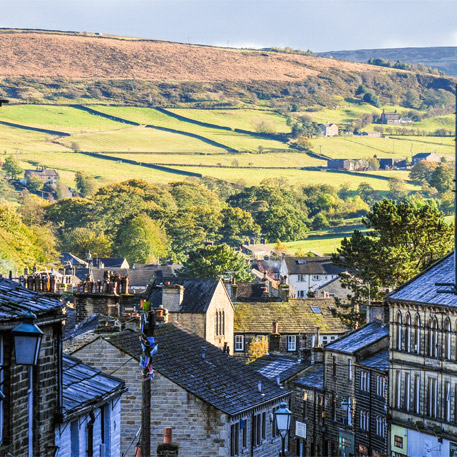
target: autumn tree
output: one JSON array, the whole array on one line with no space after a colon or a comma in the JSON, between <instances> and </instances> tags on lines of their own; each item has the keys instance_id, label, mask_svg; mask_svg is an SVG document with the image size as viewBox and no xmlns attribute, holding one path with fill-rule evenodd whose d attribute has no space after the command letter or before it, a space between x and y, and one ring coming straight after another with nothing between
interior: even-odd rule
<instances>
[{"instance_id":1,"label":"autumn tree","mask_svg":"<svg viewBox=\"0 0 457 457\"><path fill-rule=\"evenodd\" d=\"M252 362L257 359L263 356L268 354L269 348L268 338L265 336L260 336L252 339L252 340L249 346L248 353L248 363Z\"/></svg>"}]
</instances>

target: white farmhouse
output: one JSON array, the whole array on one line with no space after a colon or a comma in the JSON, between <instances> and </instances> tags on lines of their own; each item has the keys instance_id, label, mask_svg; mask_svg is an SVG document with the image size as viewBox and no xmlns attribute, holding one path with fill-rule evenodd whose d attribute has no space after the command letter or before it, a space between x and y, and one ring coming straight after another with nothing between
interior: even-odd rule
<instances>
[{"instance_id":1,"label":"white farmhouse","mask_svg":"<svg viewBox=\"0 0 457 457\"><path fill-rule=\"evenodd\" d=\"M290 287L290 296L293 298L305 298L310 290L314 291L319 287L338 277L343 270L333 264L330 257L304 257L284 256L281 262L280 273L281 277L285 277L285 281Z\"/></svg>"}]
</instances>

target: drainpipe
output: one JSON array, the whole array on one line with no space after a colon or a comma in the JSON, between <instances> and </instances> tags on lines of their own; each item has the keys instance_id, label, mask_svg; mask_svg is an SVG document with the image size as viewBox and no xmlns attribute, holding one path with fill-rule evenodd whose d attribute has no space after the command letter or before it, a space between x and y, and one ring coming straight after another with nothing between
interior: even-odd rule
<instances>
[{"instance_id":1,"label":"drainpipe","mask_svg":"<svg viewBox=\"0 0 457 457\"><path fill-rule=\"evenodd\" d=\"M94 455L94 430L95 416L93 410L92 410L89 415L90 418L87 424L87 434L88 438L87 449L87 457L93 457Z\"/></svg>"}]
</instances>

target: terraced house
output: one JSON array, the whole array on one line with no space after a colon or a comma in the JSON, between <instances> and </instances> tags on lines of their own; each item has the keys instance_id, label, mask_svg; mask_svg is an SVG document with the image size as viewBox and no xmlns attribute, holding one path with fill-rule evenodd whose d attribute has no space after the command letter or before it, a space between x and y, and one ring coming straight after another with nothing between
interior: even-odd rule
<instances>
[{"instance_id":1,"label":"terraced house","mask_svg":"<svg viewBox=\"0 0 457 457\"><path fill-rule=\"evenodd\" d=\"M336 307L334 299L290 299L289 301L279 302L271 301L235 303L234 332L234 355L244 358L248 355L249 347L253 339L257 337L267 337L269 344L269 352L277 352L299 357L303 355L303 350L327 344L337 339L346 333L349 329L336 314Z\"/></svg>"},{"instance_id":2,"label":"terraced house","mask_svg":"<svg viewBox=\"0 0 457 457\"><path fill-rule=\"evenodd\" d=\"M454 282L454 252L445 257L391 294L389 298L391 335L390 350L391 365L390 370L391 388L390 386L391 442L392 455L398 457L402 455L454 456L457 452L457 297L449 287L438 284L450 284Z\"/></svg>"}]
</instances>

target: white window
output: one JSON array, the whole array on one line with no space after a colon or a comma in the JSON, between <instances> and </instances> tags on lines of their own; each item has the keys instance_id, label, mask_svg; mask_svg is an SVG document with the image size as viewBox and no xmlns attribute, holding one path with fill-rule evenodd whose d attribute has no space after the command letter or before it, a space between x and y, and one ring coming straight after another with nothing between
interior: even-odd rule
<instances>
[{"instance_id":1,"label":"white window","mask_svg":"<svg viewBox=\"0 0 457 457\"><path fill-rule=\"evenodd\" d=\"M411 317L409 313L408 313L406 317L406 341L405 348L406 352L411 352Z\"/></svg>"},{"instance_id":2,"label":"white window","mask_svg":"<svg viewBox=\"0 0 457 457\"><path fill-rule=\"evenodd\" d=\"M399 410L401 407L401 372L398 370L396 373L396 406Z\"/></svg>"},{"instance_id":3,"label":"white window","mask_svg":"<svg viewBox=\"0 0 457 457\"><path fill-rule=\"evenodd\" d=\"M415 403L414 407L415 413L419 414L420 412L420 377L421 376L417 375L415 377L415 399L414 403Z\"/></svg>"},{"instance_id":4,"label":"white window","mask_svg":"<svg viewBox=\"0 0 457 457\"><path fill-rule=\"evenodd\" d=\"M360 375L361 381L360 387L362 391L367 392L371 391L370 390L370 373L367 371L362 370Z\"/></svg>"},{"instance_id":5,"label":"white window","mask_svg":"<svg viewBox=\"0 0 457 457\"><path fill-rule=\"evenodd\" d=\"M297 291L297 297L300 298L305 298L306 294L305 296L305 291L303 290L299 290L301 291Z\"/></svg>"},{"instance_id":6,"label":"white window","mask_svg":"<svg viewBox=\"0 0 457 457\"><path fill-rule=\"evenodd\" d=\"M353 405L353 401L352 397L349 397L348 402L348 425L352 426L352 416L353 412L352 409Z\"/></svg>"},{"instance_id":7,"label":"white window","mask_svg":"<svg viewBox=\"0 0 457 457\"><path fill-rule=\"evenodd\" d=\"M376 435L383 438L384 436L385 438L385 422L383 417L381 416L377 416L376 419Z\"/></svg>"},{"instance_id":8,"label":"white window","mask_svg":"<svg viewBox=\"0 0 457 457\"><path fill-rule=\"evenodd\" d=\"M379 374L376 379L376 394L381 397L384 397L385 395L385 388L386 386L385 379L383 376L379 376Z\"/></svg>"},{"instance_id":9,"label":"white window","mask_svg":"<svg viewBox=\"0 0 457 457\"><path fill-rule=\"evenodd\" d=\"M312 280L318 281L320 277L318 276L320 275L312 275Z\"/></svg>"},{"instance_id":10,"label":"white window","mask_svg":"<svg viewBox=\"0 0 457 457\"><path fill-rule=\"evenodd\" d=\"M421 349L420 340L420 328L421 324L420 317L417 315L415 319L415 323L414 328L415 326L414 341L414 351L419 354Z\"/></svg>"},{"instance_id":11,"label":"white window","mask_svg":"<svg viewBox=\"0 0 457 457\"><path fill-rule=\"evenodd\" d=\"M306 281L306 275L302 274L299 274L297 277L299 282L303 282Z\"/></svg>"},{"instance_id":12,"label":"white window","mask_svg":"<svg viewBox=\"0 0 457 457\"><path fill-rule=\"evenodd\" d=\"M349 359L348 362L348 380L351 381L352 381L353 377L353 366L352 359Z\"/></svg>"},{"instance_id":13,"label":"white window","mask_svg":"<svg viewBox=\"0 0 457 457\"><path fill-rule=\"evenodd\" d=\"M366 431L370 430L369 429L369 412L364 410L361 410L360 413L360 429Z\"/></svg>"},{"instance_id":14,"label":"white window","mask_svg":"<svg viewBox=\"0 0 457 457\"><path fill-rule=\"evenodd\" d=\"M235 351L239 352L243 352L244 350L244 335L235 335Z\"/></svg>"},{"instance_id":15,"label":"white window","mask_svg":"<svg viewBox=\"0 0 457 457\"><path fill-rule=\"evenodd\" d=\"M437 417L437 382L436 378L428 378L427 389L427 397L428 395L427 402L428 410L427 412L429 416L434 418Z\"/></svg>"},{"instance_id":16,"label":"white window","mask_svg":"<svg viewBox=\"0 0 457 457\"><path fill-rule=\"evenodd\" d=\"M445 404L444 419L449 422L451 418L451 387L450 382L446 382L445 385Z\"/></svg>"},{"instance_id":17,"label":"white window","mask_svg":"<svg viewBox=\"0 0 457 457\"><path fill-rule=\"evenodd\" d=\"M397 315L396 321L397 327L396 344L396 348L397 350L401 350L402 348L402 329L403 331L402 324L402 316L400 312L398 312Z\"/></svg>"},{"instance_id":18,"label":"white window","mask_svg":"<svg viewBox=\"0 0 457 457\"><path fill-rule=\"evenodd\" d=\"M409 372L405 372L405 407L406 411L409 411L410 409L410 397L411 379L410 374Z\"/></svg>"},{"instance_id":19,"label":"white window","mask_svg":"<svg viewBox=\"0 0 457 457\"><path fill-rule=\"evenodd\" d=\"M451 359L451 339L452 335L451 330L451 324L449 319L447 319L445 325L445 329L444 340L445 338L444 345L444 357L448 359Z\"/></svg>"},{"instance_id":20,"label":"white window","mask_svg":"<svg viewBox=\"0 0 457 457\"><path fill-rule=\"evenodd\" d=\"M287 344L288 350L289 352L296 351L296 336L294 335L288 335L287 338Z\"/></svg>"}]
</instances>

